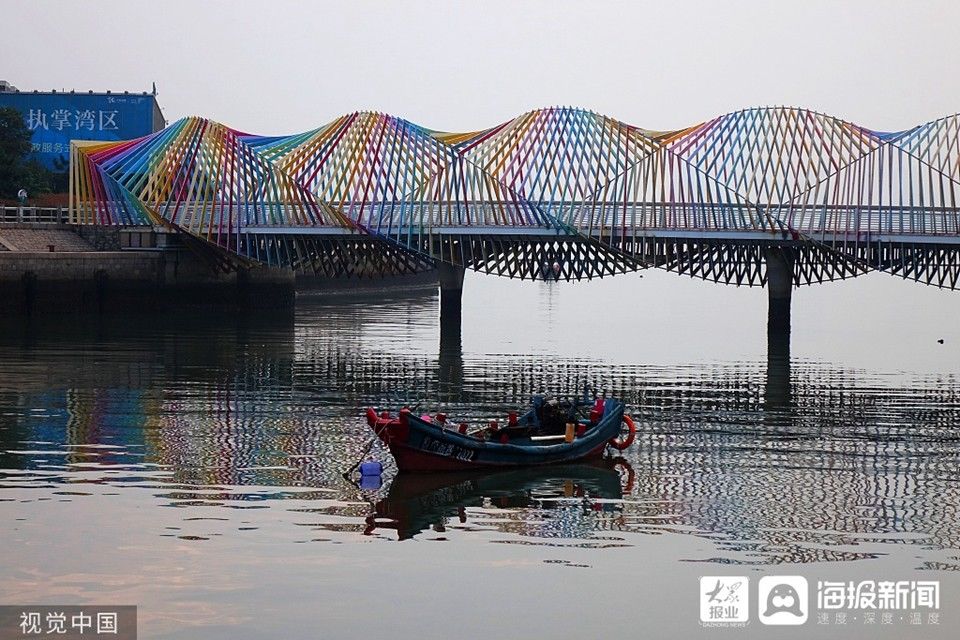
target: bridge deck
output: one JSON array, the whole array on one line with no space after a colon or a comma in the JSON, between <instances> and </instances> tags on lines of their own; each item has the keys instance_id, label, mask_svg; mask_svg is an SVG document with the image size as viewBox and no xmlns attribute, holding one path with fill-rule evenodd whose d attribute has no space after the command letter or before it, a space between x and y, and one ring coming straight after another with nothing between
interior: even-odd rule
<instances>
[{"instance_id":1,"label":"bridge deck","mask_svg":"<svg viewBox=\"0 0 960 640\"><path fill-rule=\"evenodd\" d=\"M151 208L181 228L199 234L248 233L282 235L336 235L369 231L375 235L395 237L434 235L541 237L578 234L602 240L630 237L692 238L738 241L773 239L787 231L795 231L812 240L827 242L907 242L919 244L956 244L960 235L960 208L925 206L826 205L806 206L792 203L764 206L731 203L628 202L619 204L590 201L553 202L535 201L523 204L541 214L544 225L532 224L520 217L504 219L503 212L519 203L506 201L460 202L455 203L382 201L373 203L340 203L337 208L346 217L343 224L319 224L303 217L303 207L282 203L251 203L209 202L203 205L156 203ZM112 212L74 211L72 218L79 223L94 223L98 215Z\"/></svg>"},{"instance_id":2,"label":"bridge deck","mask_svg":"<svg viewBox=\"0 0 960 640\"><path fill-rule=\"evenodd\" d=\"M397 227L377 230L376 235L394 238L425 236L468 236L547 240L568 238L574 235L562 229L539 227L462 226L427 227ZM771 241L782 242L800 239L784 232L733 230L709 230L695 231L679 229L644 229L627 231L626 237L701 240L739 242ZM960 236L931 235L927 234L861 233L833 233L814 232L802 234L804 239L827 243L849 242L922 244L941 245L960 245ZM328 226L297 227L265 225L242 226L242 233L268 235L329 236L368 235L361 230ZM595 229L589 234L580 231L580 235L600 240L623 237L623 229L605 227ZM237 228L230 230L221 230L221 233L237 233Z\"/></svg>"}]
</instances>

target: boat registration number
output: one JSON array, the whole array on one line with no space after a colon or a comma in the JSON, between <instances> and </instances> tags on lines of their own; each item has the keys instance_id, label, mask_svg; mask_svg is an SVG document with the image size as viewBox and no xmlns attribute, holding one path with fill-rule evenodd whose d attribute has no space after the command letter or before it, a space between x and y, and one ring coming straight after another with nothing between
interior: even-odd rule
<instances>
[{"instance_id":1,"label":"boat registration number","mask_svg":"<svg viewBox=\"0 0 960 640\"><path fill-rule=\"evenodd\" d=\"M463 461L473 461L476 451L450 443L437 440L426 436L423 441L423 450Z\"/></svg>"}]
</instances>

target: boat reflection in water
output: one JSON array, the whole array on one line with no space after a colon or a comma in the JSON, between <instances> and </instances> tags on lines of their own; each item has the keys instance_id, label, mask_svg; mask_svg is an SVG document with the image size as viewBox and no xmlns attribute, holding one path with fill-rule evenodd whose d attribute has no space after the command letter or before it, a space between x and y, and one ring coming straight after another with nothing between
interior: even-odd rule
<instances>
[{"instance_id":1,"label":"boat reflection in water","mask_svg":"<svg viewBox=\"0 0 960 640\"><path fill-rule=\"evenodd\" d=\"M427 474L399 474L394 477L386 496L374 505L374 512L367 516L365 534L370 535L380 530L396 530L399 540L409 539L429 529L442 533L451 519L464 526L468 521L467 508L518 510L554 510L573 507L584 516L581 520L594 519L596 515L622 512L622 497L631 492L635 473L624 457L606 458L589 463L524 468L489 472L466 472ZM591 531L601 528L590 522L584 527L571 526L567 522L558 533L567 537L582 537L583 529ZM522 534L545 535L541 527L540 531L514 531ZM524 518L516 524L530 525L530 519Z\"/></svg>"}]
</instances>

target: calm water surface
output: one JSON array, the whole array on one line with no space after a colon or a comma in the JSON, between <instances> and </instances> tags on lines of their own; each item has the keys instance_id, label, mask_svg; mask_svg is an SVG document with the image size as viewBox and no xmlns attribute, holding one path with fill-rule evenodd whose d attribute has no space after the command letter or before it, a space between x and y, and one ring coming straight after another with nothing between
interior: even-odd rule
<instances>
[{"instance_id":1,"label":"calm water surface","mask_svg":"<svg viewBox=\"0 0 960 640\"><path fill-rule=\"evenodd\" d=\"M184 314L2 322L0 348L0 603L139 604L141 638L345 638L366 635L429 638L707 637L955 637L960 625L960 296L878 275L797 291L792 346L765 339L765 292L706 284L661 272L587 283L521 283L468 274L462 334L439 335L436 292L302 297L295 315ZM339 474L359 456L369 436L359 409L411 402L469 420L501 416L536 392L578 390L587 382L624 398L641 429L635 446L604 464L438 480L396 476L388 451L372 450L388 467L381 486L357 487ZM802 575L811 580L941 580L940 625L808 625L792 634L753 622L745 629L702 629L698 622L698 575Z\"/></svg>"}]
</instances>

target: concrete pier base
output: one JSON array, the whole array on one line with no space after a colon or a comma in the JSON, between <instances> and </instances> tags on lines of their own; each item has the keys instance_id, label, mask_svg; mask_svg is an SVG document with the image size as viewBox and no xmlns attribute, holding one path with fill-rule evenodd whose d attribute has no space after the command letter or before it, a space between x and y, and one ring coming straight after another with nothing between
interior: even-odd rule
<instances>
[{"instance_id":1,"label":"concrete pier base","mask_svg":"<svg viewBox=\"0 0 960 640\"><path fill-rule=\"evenodd\" d=\"M769 247L765 251L768 297L769 295L768 322L768 334L789 334L791 330L791 304L793 284L793 255L790 250L780 247Z\"/></svg>"},{"instance_id":2,"label":"concrete pier base","mask_svg":"<svg viewBox=\"0 0 960 640\"><path fill-rule=\"evenodd\" d=\"M440 330L439 365L440 400L445 403L457 401L462 390L463 378L463 364L461 334L462 321L462 293L465 268L444 263L440 265L438 270L440 290Z\"/></svg>"},{"instance_id":3,"label":"concrete pier base","mask_svg":"<svg viewBox=\"0 0 960 640\"><path fill-rule=\"evenodd\" d=\"M442 330L449 332L455 327L458 334L462 315L462 294L465 269L459 266L441 263L438 270L440 291L440 321Z\"/></svg>"}]
</instances>

